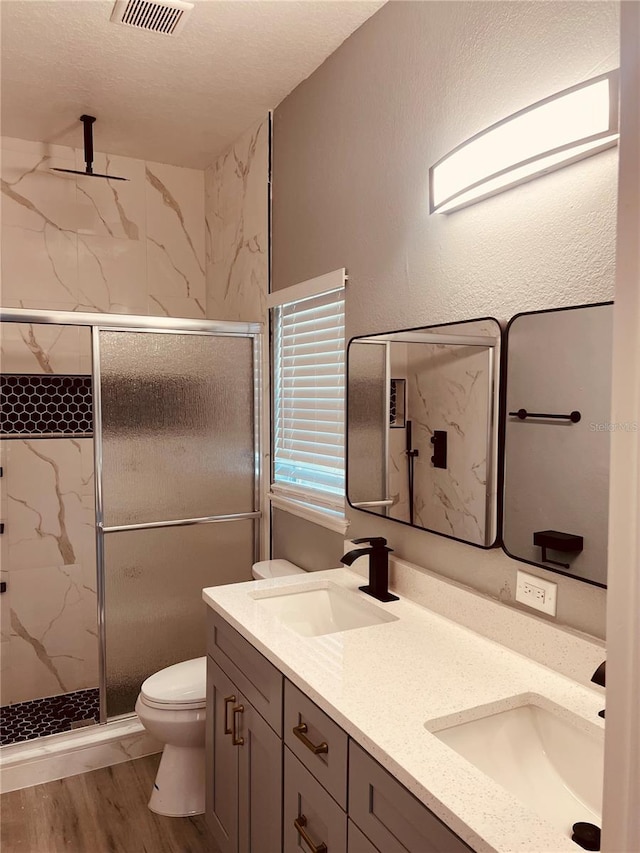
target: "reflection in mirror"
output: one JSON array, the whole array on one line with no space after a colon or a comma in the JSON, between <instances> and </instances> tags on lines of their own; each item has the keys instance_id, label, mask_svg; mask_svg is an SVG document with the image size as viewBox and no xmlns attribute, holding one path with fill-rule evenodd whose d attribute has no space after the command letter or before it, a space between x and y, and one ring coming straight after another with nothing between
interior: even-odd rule
<instances>
[{"instance_id":1,"label":"reflection in mirror","mask_svg":"<svg viewBox=\"0 0 640 853\"><path fill-rule=\"evenodd\" d=\"M496 320L489 318L351 339L348 352L347 492L350 506L486 548L496 539L497 423L501 328Z\"/></svg>"},{"instance_id":2,"label":"reflection in mirror","mask_svg":"<svg viewBox=\"0 0 640 853\"><path fill-rule=\"evenodd\" d=\"M613 428L635 428L631 425L610 425L613 305L605 304L522 314L511 320L507 335L507 353L503 546L509 556L600 585L606 586L610 433Z\"/></svg>"}]
</instances>

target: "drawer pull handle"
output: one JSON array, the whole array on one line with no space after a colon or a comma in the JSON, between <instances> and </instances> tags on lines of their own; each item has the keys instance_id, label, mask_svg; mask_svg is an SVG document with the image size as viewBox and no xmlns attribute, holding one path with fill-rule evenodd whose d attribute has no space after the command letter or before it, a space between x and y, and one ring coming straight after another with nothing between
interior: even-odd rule
<instances>
[{"instance_id":1,"label":"drawer pull handle","mask_svg":"<svg viewBox=\"0 0 640 853\"><path fill-rule=\"evenodd\" d=\"M224 698L224 735L232 734L232 729L229 725L228 720L228 709L229 705L236 702L236 697L234 694Z\"/></svg>"},{"instance_id":2,"label":"drawer pull handle","mask_svg":"<svg viewBox=\"0 0 640 853\"><path fill-rule=\"evenodd\" d=\"M323 841L319 845L315 845L305 829L307 822L306 815L299 815L299 817L294 820L294 827L312 852L313 853L327 853L327 847Z\"/></svg>"},{"instance_id":3,"label":"drawer pull handle","mask_svg":"<svg viewBox=\"0 0 640 853\"><path fill-rule=\"evenodd\" d=\"M293 734L315 755L324 753L328 753L329 749L328 744L324 741L317 745L314 744L306 735L308 730L306 722L293 727Z\"/></svg>"},{"instance_id":4,"label":"drawer pull handle","mask_svg":"<svg viewBox=\"0 0 640 853\"><path fill-rule=\"evenodd\" d=\"M244 737L237 735L237 715L244 713L244 705L241 704L233 708L233 721L232 742L234 746L240 746L244 744Z\"/></svg>"}]
</instances>

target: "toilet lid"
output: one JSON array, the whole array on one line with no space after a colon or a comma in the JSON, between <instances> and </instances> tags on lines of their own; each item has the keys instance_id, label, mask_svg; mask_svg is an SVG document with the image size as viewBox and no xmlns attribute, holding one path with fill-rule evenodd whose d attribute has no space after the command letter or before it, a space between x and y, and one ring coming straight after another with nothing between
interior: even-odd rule
<instances>
[{"instance_id":1,"label":"toilet lid","mask_svg":"<svg viewBox=\"0 0 640 853\"><path fill-rule=\"evenodd\" d=\"M175 664L159 671L145 680L142 685L141 692L143 697L153 702L174 705L201 703L206 702L206 657L200 657Z\"/></svg>"}]
</instances>

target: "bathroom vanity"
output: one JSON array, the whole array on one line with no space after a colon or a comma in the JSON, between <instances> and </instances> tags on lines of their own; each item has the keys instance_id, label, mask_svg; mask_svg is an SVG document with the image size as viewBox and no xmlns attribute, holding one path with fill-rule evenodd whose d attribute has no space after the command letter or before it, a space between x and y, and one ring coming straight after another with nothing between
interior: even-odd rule
<instances>
[{"instance_id":1,"label":"bathroom vanity","mask_svg":"<svg viewBox=\"0 0 640 853\"><path fill-rule=\"evenodd\" d=\"M209 615L207 702L209 712L206 821L224 853L241 853L245 851L295 851L306 845L311 852L331 851L338 853L372 853L394 849L394 842L415 853L469 853L470 848L457 837L326 714L214 611Z\"/></svg>"},{"instance_id":2,"label":"bathroom vanity","mask_svg":"<svg viewBox=\"0 0 640 853\"><path fill-rule=\"evenodd\" d=\"M587 764L578 770L581 777L595 779L591 790L579 791L597 812L603 723L598 717L602 695L406 599L380 606L358 591L361 576L343 568L301 577L291 577L203 590L208 611L207 822L223 853L298 851L322 853L391 853L464 853L468 851L579 851L570 837L571 824L590 817L570 804L566 813L553 814L554 802L532 806L482 764L482 757L466 753L448 737L470 725L479 724L479 743L491 742L492 735L481 728L497 714L525 715L532 709L552 721L561 742L573 742ZM331 609L335 624L326 622Z\"/></svg>"}]
</instances>

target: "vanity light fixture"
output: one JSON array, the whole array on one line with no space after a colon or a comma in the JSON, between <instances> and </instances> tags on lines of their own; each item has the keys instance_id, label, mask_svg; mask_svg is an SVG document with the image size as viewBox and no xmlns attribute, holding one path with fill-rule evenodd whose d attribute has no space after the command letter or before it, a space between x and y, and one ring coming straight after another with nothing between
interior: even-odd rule
<instances>
[{"instance_id":1,"label":"vanity light fixture","mask_svg":"<svg viewBox=\"0 0 640 853\"><path fill-rule=\"evenodd\" d=\"M546 98L500 121L465 141L429 169L430 192L430 213L449 213L614 146L618 140L618 70L596 77Z\"/></svg>"}]
</instances>

